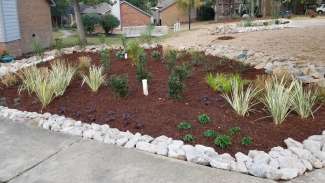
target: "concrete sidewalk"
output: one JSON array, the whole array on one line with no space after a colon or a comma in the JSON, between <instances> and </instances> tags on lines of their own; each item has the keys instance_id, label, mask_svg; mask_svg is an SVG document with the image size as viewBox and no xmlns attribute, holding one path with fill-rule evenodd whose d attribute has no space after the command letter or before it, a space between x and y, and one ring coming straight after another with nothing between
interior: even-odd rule
<instances>
[{"instance_id":1,"label":"concrete sidewalk","mask_svg":"<svg viewBox=\"0 0 325 183\"><path fill-rule=\"evenodd\" d=\"M0 118L0 182L25 183L125 183L185 183L189 182L202 183L268 183L275 182L269 180L256 178L251 176L233 172L219 170L186 162L149 154L132 149L127 149L112 145L103 144L57 133L55 133L33 127L32 123L24 124L13 123ZM302 177L305 179L298 179L294 181L307 182L311 182L310 177ZM324 178L324 172L320 172L318 178ZM323 179L315 179L315 183L319 180Z\"/></svg>"}]
</instances>

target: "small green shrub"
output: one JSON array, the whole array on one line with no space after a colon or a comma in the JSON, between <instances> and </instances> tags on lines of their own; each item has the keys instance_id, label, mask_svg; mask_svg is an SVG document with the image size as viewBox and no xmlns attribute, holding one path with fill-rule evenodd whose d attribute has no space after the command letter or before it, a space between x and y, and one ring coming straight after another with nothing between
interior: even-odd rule
<instances>
[{"instance_id":1,"label":"small green shrub","mask_svg":"<svg viewBox=\"0 0 325 183\"><path fill-rule=\"evenodd\" d=\"M240 133L241 130L240 127L232 127L234 128L230 128L228 131L228 134L231 136L238 135L236 134Z\"/></svg>"},{"instance_id":2,"label":"small green shrub","mask_svg":"<svg viewBox=\"0 0 325 183\"><path fill-rule=\"evenodd\" d=\"M82 21L84 25L85 30L88 34L92 34L95 30L95 26L99 23L100 19L100 16L94 13L90 14L88 14L82 15Z\"/></svg>"},{"instance_id":3,"label":"small green shrub","mask_svg":"<svg viewBox=\"0 0 325 183\"><path fill-rule=\"evenodd\" d=\"M168 71L170 71L171 72L176 65L177 61L177 51L175 50L168 50L164 56L164 60L165 60Z\"/></svg>"},{"instance_id":4,"label":"small green shrub","mask_svg":"<svg viewBox=\"0 0 325 183\"><path fill-rule=\"evenodd\" d=\"M102 15L100 22L101 25L104 30L106 35L108 35L112 33L112 31L120 25L120 21L115 16L111 14L107 14L103 16Z\"/></svg>"},{"instance_id":5,"label":"small green shrub","mask_svg":"<svg viewBox=\"0 0 325 183\"><path fill-rule=\"evenodd\" d=\"M122 47L124 52L128 51L127 50L127 47L128 43L127 38L123 33L120 37Z\"/></svg>"},{"instance_id":6,"label":"small green shrub","mask_svg":"<svg viewBox=\"0 0 325 183\"><path fill-rule=\"evenodd\" d=\"M114 93L118 96L121 97L126 97L128 94L128 88L129 90L128 83L128 76L126 75L112 75L109 80L109 85Z\"/></svg>"},{"instance_id":7,"label":"small green shrub","mask_svg":"<svg viewBox=\"0 0 325 183\"><path fill-rule=\"evenodd\" d=\"M148 26L147 24L146 30L141 34L140 38L141 42L149 44L152 44L153 40L153 38L152 34L154 30L155 26L151 24L149 24Z\"/></svg>"},{"instance_id":8,"label":"small green shrub","mask_svg":"<svg viewBox=\"0 0 325 183\"><path fill-rule=\"evenodd\" d=\"M100 60L101 64L106 71L109 71L111 68L111 63L109 55L109 50L105 49L106 50L102 50L100 53Z\"/></svg>"},{"instance_id":9,"label":"small green shrub","mask_svg":"<svg viewBox=\"0 0 325 183\"><path fill-rule=\"evenodd\" d=\"M60 54L61 54L62 50L64 46L62 39L57 38L55 39L54 48L57 49Z\"/></svg>"},{"instance_id":10,"label":"small green shrub","mask_svg":"<svg viewBox=\"0 0 325 183\"><path fill-rule=\"evenodd\" d=\"M154 60L155 61L159 61L161 56L160 52L158 50L154 50L151 54L151 55Z\"/></svg>"},{"instance_id":11,"label":"small green shrub","mask_svg":"<svg viewBox=\"0 0 325 183\"><path fill-rule=\"evenodd\" d=\"M203 125L208 123L212 121L211 120L210 117L206 114L200 114L198 117L198 119L199 123Z\"/></svg>"},{"instance_id":12,"label":"small green shrub","mask_svg":"<svg viewBox=\"0 0 325 183\"><path fill-rule=\"evenodd\" d=\"M116 57L120 60L126 59L125 58L125 53L122 49L121 51L116 52Z\"/></svg>"},{"instance_id":13,"label":"small green shrub","mask_svg":"<svg viewBox=\"0 0 325 183\"><path fill-rule=\"evenodd\" d=\"M247 136L246 136L242 138L241 143L243 145L248 146L246 145L251 145L253 143L253 139L251 137Z\"/></svg>"},{"instance_id":14,"label":"small green shrub","mask_svg":"<svg viewBox=\"0 0 325 183\"><path fill-rule=\"evenodd\" d=\"M93 66L89 69L89 75L83 75L83 79L82 86L85 82L88 85L92 92L97 92L100 87L105 81L105 76L103 70L104 70L103 67L99 67Z\"/></svg>"},{"instance_id":15,"label":"small green shrub","mask_svg":"<svg viewBox=\"0 0 325 183\"><path fill-rule=\"evenodd\" d=\"M216 134L218 133L213 130L206 130L205 132L204 130L203 136L206 137L213 137L213 138L217 137L218 134Z\"/></svg>"},{"instance_id":16,"label":"small green shrub","mask_svg":"<svg viewBox=\"0 0 325 183\"><path fill-rule=\"evenodd\" d=\"M242 79L238 74L220 74L212 75L210 72L206 77L206 79L205 79L208 85L215 91L223 92L224 93L230 93L232 90L232 84L235 80L237 82L238 86L244 86L247 82L247 81Z\"/></svg>"},{"instance_id":17,"label":"small green shrub","mask_svg":"<svg viewBox=\"0 0 325 183\"><path fill-rule=\"evenodd\" d=\"M214 141L214 144L222 149L228 148L232 143L231 141L231 137L227 135L220 135L216 137Z\"/></svg>"},{"instance_id":18,"label":"small green shrub","mask_svg":"<svg viewBox=\"0 0 325 183\"><path fill-rule=\"evenodd\" d=\"M183 136L182 140L186 143L194 142L195 141L195 137L191 134L185 134L187 135Z\"/></svg>"},{"instance_id":19,"label":"small green shrub","mask_svg":"<svg viewBox=\"0 0 325 183\"><path fill-rule=\"evenodd\" d=\"M31 45L32 49L33 53L34 53L39 57L42 59L44 56L44 49L42 45L38 39L34 38L32 41L32 47Z\"/></svg>"},{"instance_id":20,"label":"small green shrub","mask_svg":"<svg viewBox=\"0 0 325 183\"><path fill-rule=\"evenodd\" d=\"M177 125L178 130L179 129L180 130L185 130L193 128L192 127L192 125L188 122L185 121L180 123Z\"/></svg>"},{"instance_id":21,"label":"small green shrub","mask_svg":"<svg viewBox=\"0 0 325 183\"><path fill-rule=\"evenodd\" d=\"M177 75L173 74L172 73L169 77L168 82L168 93L170 98L177 99L181 99L183 97L183 93L185 88L185 84L183 82Z\"/></svg>"},{"instance_id":22,"label":"small green shrub","mask_svg":"<svg viewBox=\"0 0 325 183\"><path fill-rule=\"evenodd\" d=\"M175 76L179 77L180 80L183 81L188 78L191 74L192 70L192 68L190 64L185 64L184 62L184 64L174 67L173 71L172 71L174 75L177 75Z\"/></svg>"},{"instance_id":23,"label":"small green shrub","mask_svg":"<svg viewBox=\"0 0 325 183\"><path fill-rule=\"evenodd\" d=\"M146 62L147 62L145 54L143 54L139 56L139 60L136 66L136 77L139 82L140 82L144 79L150 80L151 78L151 73L148 72L146 66Z\"/></svg>"},{"instance_id":24,"label":"small green shrub","mask_svg":"<svg viewBox=\"0 0 325 183\"><path fill-rule=\"evenodd\" d=\"M128 55L132 60L134 65L137 65L139 61L140 57L140 56L145 54L144 49L141 47L140 46L138 42L134 40L129 42L128 41L127 50Z\"/></svg>"},{"instance_id":25,"label":"small green shrub","mask_svg":"<svg viewBox=\"0 0 325 183\"><path fill-rule=\"evenodd\" d=\"M195 66L199 66L202 65L205 61L205 56L202 52L194 51L190 51L191 59L191 64Z\"/></svg>"}]
</instances>

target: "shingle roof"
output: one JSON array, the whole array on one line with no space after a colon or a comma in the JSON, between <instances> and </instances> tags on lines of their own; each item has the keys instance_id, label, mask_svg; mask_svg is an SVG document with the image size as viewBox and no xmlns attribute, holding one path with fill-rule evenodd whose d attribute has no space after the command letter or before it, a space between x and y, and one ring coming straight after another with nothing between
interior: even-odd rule
<instances>
[{"instance_id":1,"label":"shingle roof","mask_svg":"<svg viewBox=\"0 0 325 183\"><path fill-rule=\"evenodd\" d=\"M158 4L157 5L158 9L159 7L161 11L167 8L177 2L175 1L177 0L159 0Z\"/></svg>"},{"instance_id":2,"label":"shingle roof","mask_svg":"<svg viewBox=\"0 0 325 183\"><path fill-rule=\"evenodd\" d=\"M82 14L85 14L94 13L103 15L111 11L112 7L110 4L106 3L100 3L100 4L93 6L86 5L82 4L80 4L80 10Z\"/></svg>"},{"instance_id":3,"label":"shingle roof","mask_svg":"<svg viewBox=\"0 0 325 183\"><path fill-rule=\"evenodd\" d=\"M136 6L131 4L131 3L128 2L123 0L123 1L120 2L120 4L123 4L124 3L130 6L131 7L132 7L143 14L147 16L151 16L149 13L143 10Z\"/></svg>"}]
</instances>

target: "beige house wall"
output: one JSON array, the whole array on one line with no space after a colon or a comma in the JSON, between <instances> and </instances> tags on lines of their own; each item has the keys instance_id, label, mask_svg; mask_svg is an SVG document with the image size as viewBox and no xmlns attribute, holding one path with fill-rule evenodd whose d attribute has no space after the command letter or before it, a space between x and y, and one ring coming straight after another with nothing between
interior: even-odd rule
<instances>
[{"instance_id":1,"label":"beige house wall","mask_svg":"<svg viewBox=\"0 0 325 183\"><path fill-rule=\"evenodd\" d=\"M188 15L187 11L185 11L179 8L176 3L168 7L162 11L160 13L160 17L162 25L164 25L171 26L179 21L183 23L189 22L188 21ZM196 13L194 9L192 12L192 20L195 20L196 18Z\"/></svg>"},{"instance_id":2,"label":"beige house wall","mask_svg":"<svg viewBox=\"0 0 325 183\"><path fill-rule=\"evenodd\" d=\"M48 0L18 0L18 7L19 19L21 35L21 49L23 53L27 53L32 51L32 47L31 47L33 39L37 38L44 47L50 47L52 40L52 32L51 13L49 4Z\"/></svg>"},{"instance_id":3,"label":"beige house wall","mask_svg":"<svg viewBox=\"0 0 325 183\"><path fill-rule=\"evenodd\" d=\"M10 55L19 56L23 54L21 47L21 43L20 40L15 40L17 41L7 42L6 43L0 42L0 54L3 54L4 52L8 52Z\"/></svg>"}]
</instances>

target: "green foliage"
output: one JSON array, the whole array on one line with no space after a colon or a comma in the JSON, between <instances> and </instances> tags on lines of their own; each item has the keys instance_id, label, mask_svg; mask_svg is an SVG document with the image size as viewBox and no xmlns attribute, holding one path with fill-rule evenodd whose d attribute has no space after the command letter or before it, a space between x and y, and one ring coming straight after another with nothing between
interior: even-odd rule
<instances>
[{"instance_id":1,"label":"green foliage","mask_svg":"<svg viewBox=\"0 0 325 183\"><path fill-rule=\"evenodd\" d=\"M104 71L103 67L99 67L93 66L89 69L89 74L87 75L83 75L83 79L82 86L85 82L88 85L92 92L97 92L101 85L105 82L105 78Z\"/></svg>"},{"instance_id":2,"label":"green foliage","mask_svg":"<svg viewBox=\"0 0 325 183\"><path fill-rule=\"evenodd\" d=\"M93 13L94 14L88 14L82 15L82 21L84 25L85 30L88 34L92 34L95 30L95 26L100 22L101 17L97 14Z\"/></svg>"},{"instance_id":3,"label":"green foliage","mask_svg":"<svg viewBox=\"0 0 325 183\"><path fill-rule=\"evenodd\" d=\"M245 19L241 21L241 25L244 27L249 27L254 26L253 21L251 18L246 18L248 19Z\"/></svg>"},{"instance_id":4,"label":"green foliage","mask_svg":"<svg viewBox=\"0 0 325 183\"><path fill-rule=\"evenodd\" d=\"M111 67L111 63L109 55L109 50L105 49L104 51L103 49L100 53L100 60L101 64L106 71L109 71Z\"/></svg>"},{"instance_id":5,"label":"green foliage","mask_svg":"<svg viewBox=\"0 0 325 183\"><path fill-rule=\"evenodd\" d=\"M39 57L42 59L44 56L44 49L42 45L38 39L34 38L32 41L32 45L31 45L33 53L34 53Z\"/></svg>"},{"instance_id":6,"label":"green foliage","mask_svg":"<svg viewBox=\"0 0 325 183\"><path fill-rule=\"evenodd\" d=\"M51 65L51 71L49 74L49 81L52 86L53 84L53 91L55 95L55 97L63 96L63 95L73 78L77 69L69 65L64 64L64 62L62 61L57 61L52 64Z\"/></svg>"},{"instance_id":7,"label":"green foliage","mask_svg":"<svg viewBox=\"0 0 325 183\"><path fill-rule=\"evenodd\" d=\"M192 70L192 68L190 64L185 64L184 62L184 64L174 67L173 71L172 71L173 73L172 74L178 77L179 77L180 80L183 81L188 78L191 74Z\"/></svg>"},{"instance_id":8,"label":"green foliage","mask_svg":"<svg viewBox=\"0 0 325 183\"><path fill-rule=\"evenodd\" d=\"M294 85L293 84L295 83L290 83L288 87L287 84L284 79L286 77L284 77L280 80L274 76L272 80L266 81L265 88L265 96L263 102L267 108L273 118L274 123L277 125L281 124L286 118L290 112L291 104L291 92Z\"/></svg>"},{"instance_id":9,"label":"green foliage","mask_svg":"<svg viewBox=\"0 0 325 183\"><path fill-rule=\"evenodd\" d=\"M98 42L103 45L104 44L106 43L106 36L102 34L98 36Z\"/></svg>"},{"instance_id":10,"label":"green foliage","mask_svg":"<svg viewBox=\"0 0 325 183\"><path fill-rule=\"evenodd\" d=\"M31 94L35 91L36 86L36 82L37 78L41 77L42 75L41 71L36 66L32 66L30 67L22 70L20 77L22 81L22 83L19 89L19 93L23 91L27 91L30 95Z\"/></svg>"},{"instance_id":11,"label":"green foliage","mask_svg":"<svg viewBox=\"0 0 325 183\"><path fill-rule=\"evenodd\" d=\"M193 126L189 123L185 121L182 122L177 125L177 128L180 130L185 130L193 128L191 127Z\"/></svg>"},{"instance_id":12,"label":"green foliage","mask_svg":"<svg viewBox=\"0 0 325 183\"><path fill-rule=\"evenodd\" d=\"M128 41L127 50L128 55L132 60L134 65L137 65L140 60L139 60L142 54L143 56L144 52L144 49L141 47L140 46L138 42L134 40L129 42Z\"/></svg>"},{"instance_id":13,"label":"green foliage","mask_svg":"<svg viewBox=\"0 0 325 183\"><path fill-rule=\"evenodd\" d=\"M121 50L116 53L116 57L120 60L123 60L125 57L125 52L122 50Z\"/></svg>"},{"instance_id":14,"label":"green foliage","mask_svg":"<svg viewBox=\"0 0 325 183\"><path fill-rule=\"evenodd\" d=\"M128 83L128 76L126 75L112 75L109 80L109 84L112 90L117 96L122 97L126 97L128 94L128 88L129 90Z\"/></svg>"},{"instance_id":15,"label":"green foliage","mask_svg":"<svg viewBox=\"0 0 325 183\"><path fill-rule=\"evenodd\" d=\"M195 141L195 137L191 134L185 134L187 135L183 136L182 140L186 143L194 142Z\"/></svg>"},{"instance_id":16,"label":"green foliage","mask_svg":"<svg viewBox=\"0 0 325 183\"><path fill-rule=\"evenodd\" d=\"M161 55L159 51L158 50L154 50L151 54L152 58L156 61L159 61L161 57Z\"/></svg>"},{"instance_id":17,"label":"green foliage","mask_svg":"<svg viewBox=\"0 0 325 183\"><path fill-rule=\"evenodd\" d=\"M42 109L49 105L54 98L55 93L54 95L53 85L49 81L48 74L44 74L43 72L43 75L37 78L35 82L36 83L35 90L36 91L34 91L37 97L41 103L42 105Z\"/></svg>"},{"instance_id":18,"label":"green foliage","mask_svg":"<svg viewBox=\"0 0 325 183\"><path fill-rule=\"evenodd\" d=\"M233 82L237 82L238 86L242 86L246 84L247 82L247 81L242 79L238 74L219 74L214 75L210 73L206 76L206 78L205 79L208 85L215 91L223 92L226 93L230 93L232 90L232 84Z\"/></svg>"},{"instance_id":19,"label":"green foliage","mask_svg":"<svg viewBox=\"0 0 325 183\"><path fill-rule=\"evenodd\" d=\"M190 51L191 59L191 64L195 66L197 66L202 65L205 61L206 60L205 57L204 53L196 51Z\"/></svg>"},{"instance_id":20,"label":"green foliage","mask_svg":"<svg viewBox=\"0 0 325 183\"><path fill-rule=\"evenodd\" d=\"M311 116L313 117L313 107L317 101L318 91L316 90L307 89L305 90L301 81L295 80L292 92L292 107L295 112L303 119L306 119Z\"/></svg>"},{"instance_id":21,"label":"green foliage","mask_svg":"<svg viewBox=\"0 0 325 183\"><path fill-rule=\"evenodd\" d=\"M241 130L240 127L232 127L234 128L230 128L228 131L228 134L231 136L233 136L239 133L240 133Z\"/></svg>"},{"instance_id":22,"label":"green foliage","mask_svg":"<svg viewBox=\"0 0 325 183\"><path fill-rule=\"evenodd\" d=\"M89 72L89 68L91 67L91 57L87 56L82 56L78 58L79 60L78 66L78 70L81 74L85 74Z\"/></svg>"},{"instance_id":23,"label":"green foliage","mask_svg":"<svg viewBox=\"0 0 325 183\"><path fill-rule=\"evenodd\" d=\"M148 72L146 66L146 64L147 62L145 53L143 51L143 54L139 55L139 60L137 64L136 65L136 77L139 82L140 82L144 79L150 80L151 78L151 73Z\"/></svg>"},{"instance_id":24,"label":"green foliage","mask_svg":"<svg viewBox=\"0 0 325 183\"><path fill-rule=\"evenodd\" d=\"M56 40L55 38L55 41L54 48L58 50L61 55L61 52L64 46L63 43L62 39L57 38Z\"/></svg>"},{"instance_id":25,"label":"green foliage","mask_svg":"<svg viewBox=\"0 0 325 183\"><path fill-rule=\"evenodd\" d=\"M155 27L153 26L155 25L150 24L148 26L147 24L146 30L141 34L140 38L141 42L149 44L152 44L153 40L153 38L152 34Z\"/></svg>"},{"instance_id":26,"label":"green foliage","mask_svg":"<svg viewBox=\"0 0 325 183\"><path fill-rule=\"evenodd\" d=\"M251 145L253 143L253 139L251 137L247 136L246 136L242 138L241 143L243 145L248 146L246 145Z\"/></svg>"},{"instance_id":27,"label":"green foliage","mask_svg":"<svg viewBox=\"0 0 325 183\"><path fill-rule=\"evenodd\" d=\"M127 50L127 44L128 46L127 38L123 33L120 37L122 47L125 53Z\"/></svg>"},{"instance_id":28,"label":"green foliage","mask_svg":"<svg viewBox=\"0 0 325 183\"><path fill-rule=\"evenodd\" d=\"M120 21L115 16L110 14L105 14L107 15L102 16L100 23L105 32L106 35L108 35L112 33L113 29L118 27L120 25Z\"/></svg>"},{"instance_id":29,"label":"green foliage","mask_svg":"<svg viewBox=\"0 0 325 183\"><path fill-rule=\"evenodd\" d=\"M185 88L185 84L183 82L177 75L173 74L172 73L169 77L168 82L168 89L169 97L175 99L181 99L183 95L183 92Z\"/></svg>"},{"instance_id":30,"label":"green foliage","mask_svg":"<svg viewBox=\"0 0 325 183\"><path fill-rule=\"evenodd\" d=\"M224 94L222 95L226 100L232 107L236 112L237 114L241 116L245 116L250 110L251 112L252 107L256 105L258 103L253 103L254 98L257 96L260 91L255 88L254 89L252 85L249 85L244 91L244 87L243 85L239 83L237 79L234 79L232 83L232 88L231 95L227 94Z\"/></svg>"},{"instance_id":31,"label":"green foliage","mask_svg":"<svg viewBox=\"0 0 325 183\"><path fill-rule=\"evenodd\" d=\"M231 137L227 135L220 135L216 137L214 141L214 144L222 149L228 148L232 143L231 141Z\"/></svg>"},{"instance_id":32,"label":"green foliage","mask_svg":"<svg viewBox=\"0 0 325 183\"><path fill-rule=\"evenodd\" d=\"M208 123L212 121L211 120L210 117L206 114L200 114L198 117L198 119L199 123L203 125Z\"/></svg>"},{"instance_id":33,"label":"green foliage","mask_svg":"<svg viewBox=\"0 0 325 183\"><path fill-rule=\"evenodd\" d=\"M206 130L205 132L204 130L203 136L206 137L213 137L213 138L217 137L218 134L216 134L218 133L213 130Z\"/></svg>"},{"instance_id":34,"label":"green foliage","mask_svg":"<svg viewBox=\"0 0 325 183\"><path fill-rule=\"evenodd\" d=\"M176 65L177 61L177 51L175 50L168 50L164 56L165 61L167 66L168 71L170 71L171 72Z\"/></svg>"}]
</instances>

